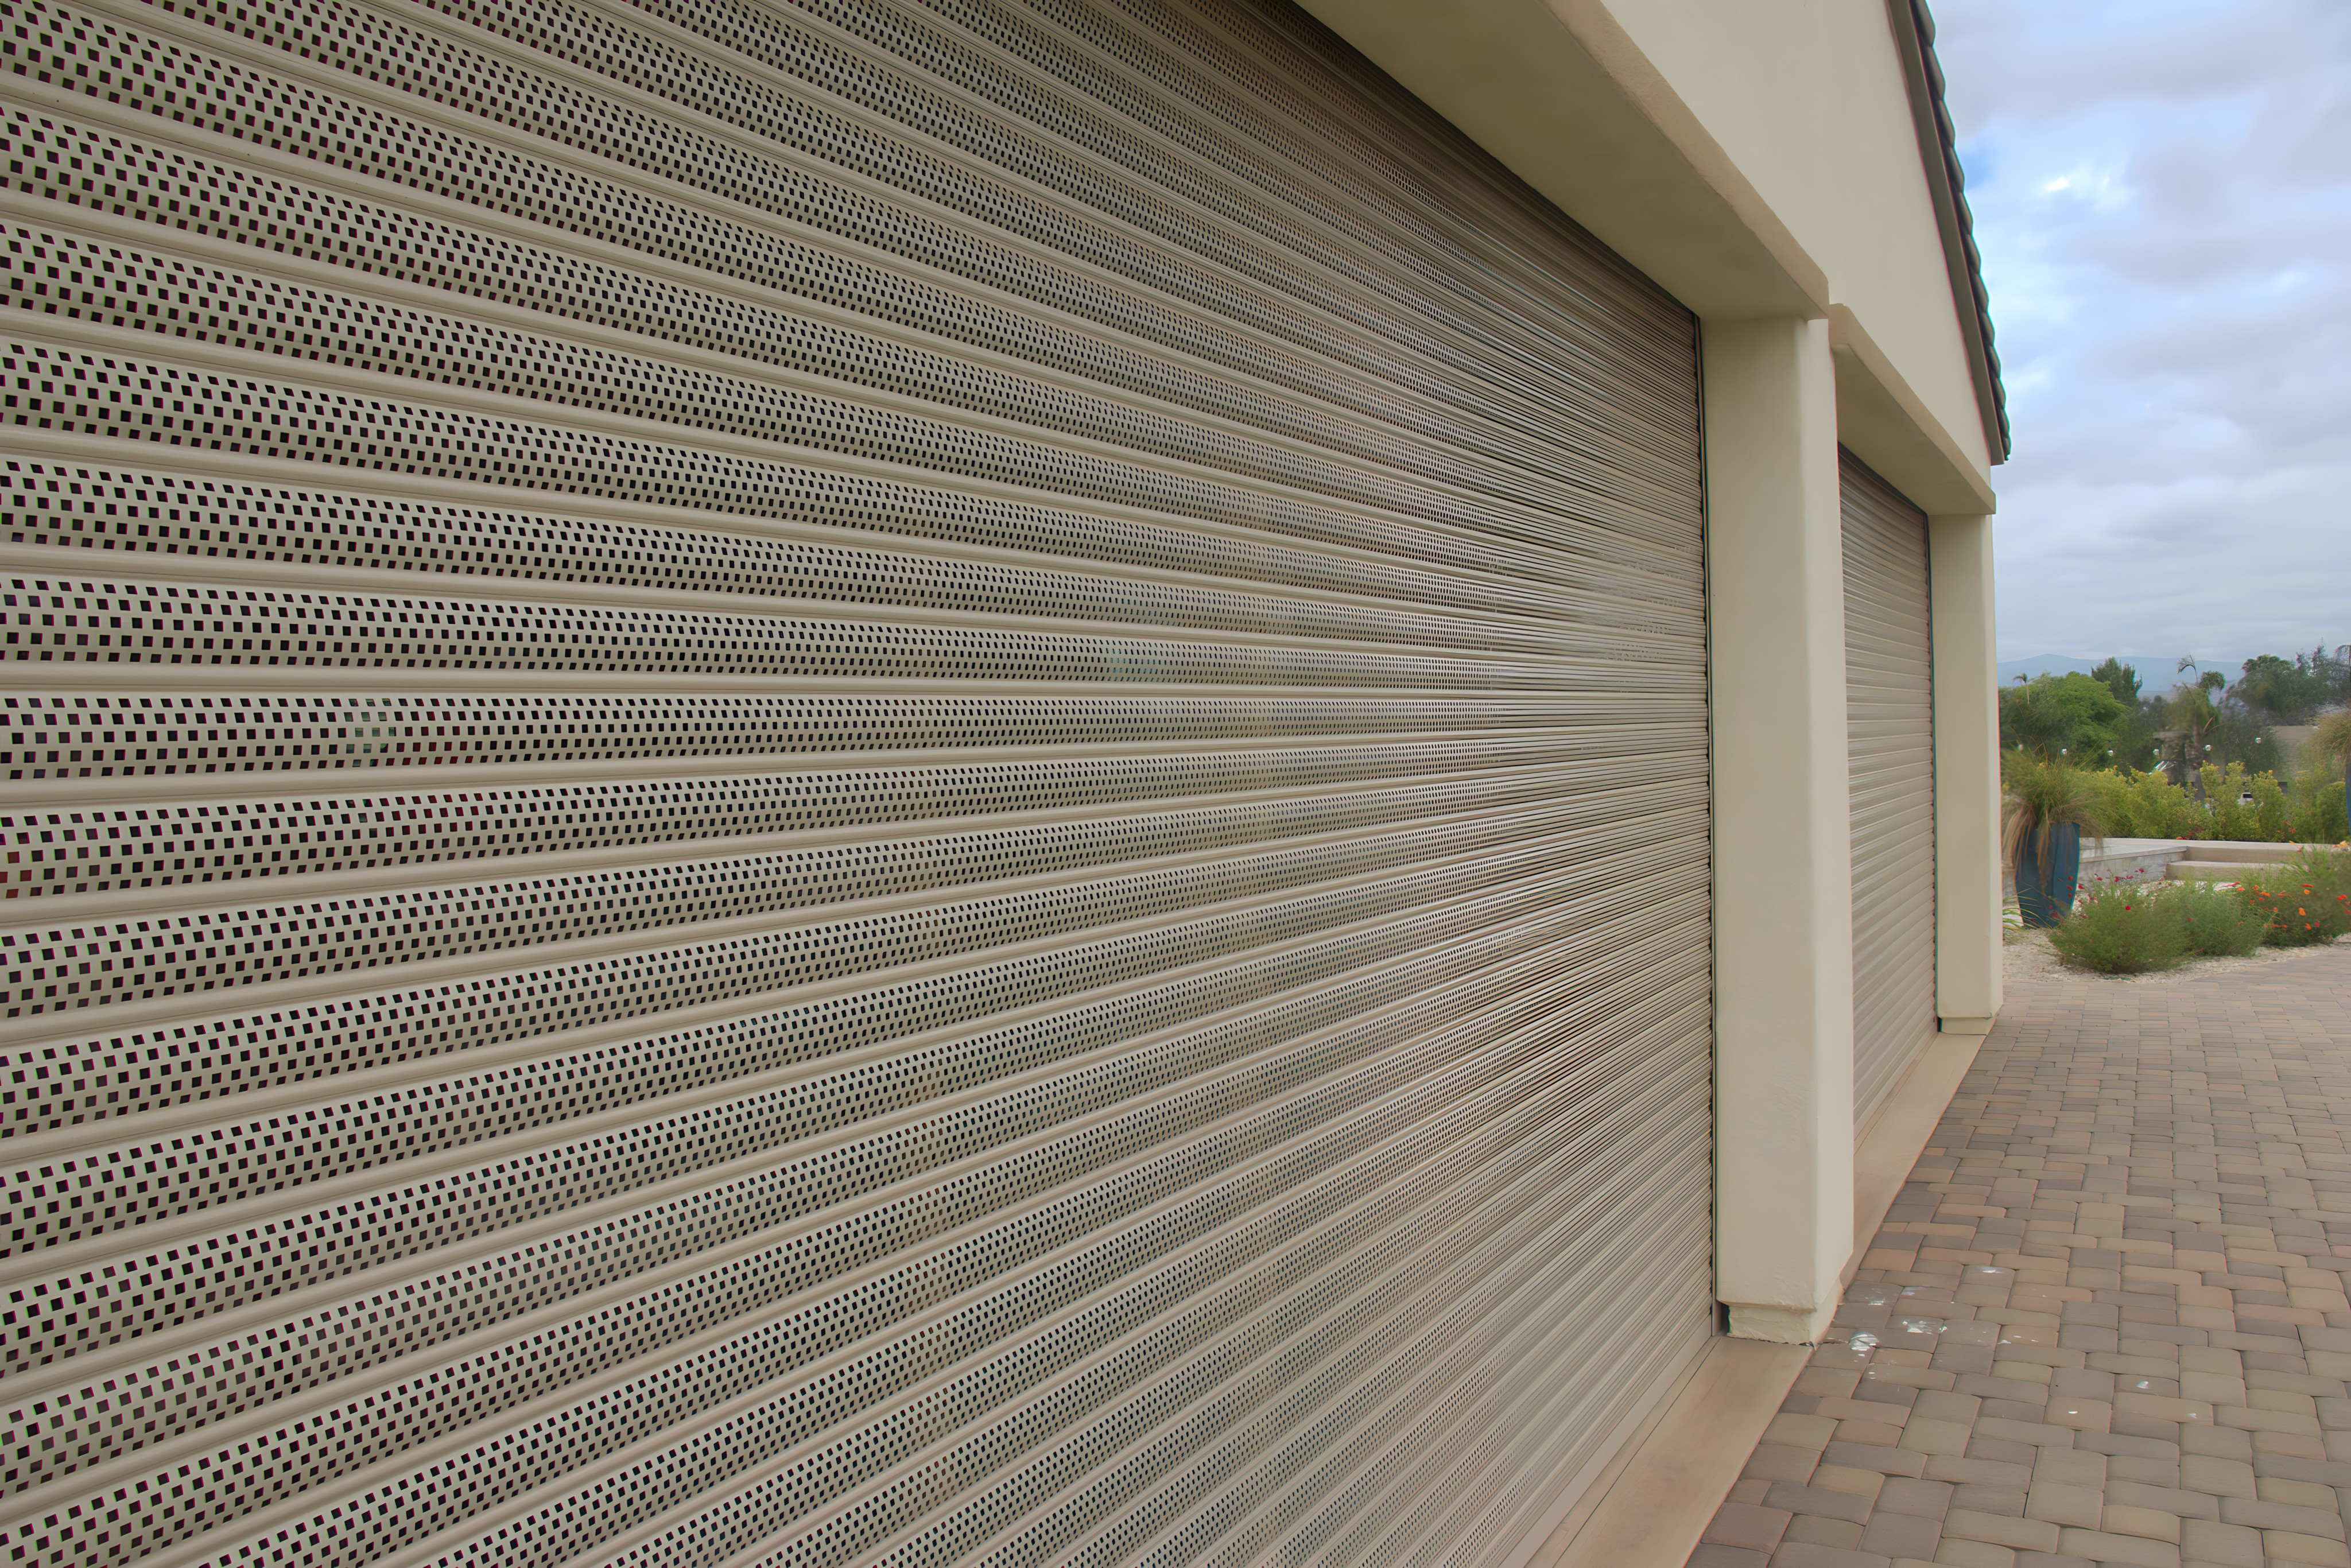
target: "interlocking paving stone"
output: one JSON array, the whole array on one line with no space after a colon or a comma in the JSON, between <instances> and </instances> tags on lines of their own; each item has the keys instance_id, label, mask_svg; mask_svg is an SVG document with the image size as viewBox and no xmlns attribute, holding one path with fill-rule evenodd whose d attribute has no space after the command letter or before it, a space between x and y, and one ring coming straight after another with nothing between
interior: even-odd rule
<instances>
[{"instance_id":1,"label":"interlocking paving stone","mask_svg":"<svg viewBox=\"0 0 2351 1568\"><path fill-rule=\"evenodd\" d=\"M1794 1545L1802 1544L1844 1549L1859 1548L1864 1528L1859 1522L1818 1515L1800 1515L1792 1519L1782 1543L1782 1552Z\"/></svg>"},{"instance_id":2,"label":"interlocking paving stone","mask_svg":"<svg viewBox=\"0 0 2351 1568\"><path fill-rule=\"evenodd\" d=\"M1941 1530L1938 1521L1881 1511L1873 1514L1859 1542L1859 1550L1884 1553L1890 1557L1930 1558L1940 1541Z\"/></svg>"},{"instance_id":3,"label":"interlocking paving stone","mask_svg":"<svg viewBox=\"0 0 2351 1568\"><path fill-rule=\"evenodd\" d=\"M1777 1546L1791 1519L1791 1513L1782 1509L1727 1500L1719 1510L1701 1538L1704 1542L1767 1552Z\"/></svg>"},{"instance_id":4,"label":"interlocking paving stone","mask_svg":"<svg viewBox=\"0 0 2351 1568\"><path fill-rule=\"evenodd\" d=\"M2262 1537L2256 1531L2204 1521L2189 1520L2183 1521L2181 1545L2183 1558L2189 1562L2210 1563L2223 1568L2262 1568L2264 1558Z\"/></svg>"},{"instance_id":5,"label":"interlocking paving stone","mask_svg":"<svg viewBox=\"0 0 2351 1568\"><path fill-rule=\"evenodd\" d=\"M2011 987L1998 1023L1870 1248L1831 1330L1752 1458L1729 1507L1789 1521L1775 1541L1710 1531L1687 1568L2268 1568L2293 1563L2351 1568L2345 1521L2351 1482L2351 942L2260 967L2147 986L2060 976Z\"/></svg>"},{"instance_id":6,"label":"interlocking paving stone","mask_svg":"<svg viewBox=\"0 0 2351 1568\"><path fill-rule=\"evenodd\" d=\"M1831 1442L1823 1452L1823 1464L1870 1470L1889 1477L1916 1477L1922 1473L1926 1460L1923 1454L1881 1446Z\"/></svg>"},{"instance_id":7,"label":"interlocking paving stone","mask_svg":"<svg viewBox=\"0 0 2351 1568\"><path fill-rule=\"evenodd\" d=\"M2283 1503L2230 1498L2221 1500L2220 1517L2223 1521L2264 1530L2283 1530L2303 1534L2327 1536L2339 1541L2346 1535L2339 1513Z\"/></svg>"},{"instance_id":8,"label":"interlocking paving stone","mask_svg":"<svg viewBox=\"0 0 2351 1568\"><path fill-rule=\"evenodd\" d=\"M2137 1536L2179 1543L2182 1521L2180 1515L2168 1511L2112 1502L2104 1509L2096 1527L2106 1533Z\"/></svg>"},{"instance_id":9,"label":"interlocking paving stone","mask_svg":"<svg viewBox=\"0 0 2351 1568\"><path fill-rule=\"evenodd\" d=\"M2066 1554L2103 1565L2126 1565L2130 1568L2181 1568L2182 1559L2178 1546L2164 1541L2079 1529L2069 1529L2064 1531L2060 1549Z\"/></svg>"},{"instance_id":10,"label":"interlocking paving stone","mask_svg":"<svg viewBox=\"0 0 2351 1568\"><path fill-rule=\"evenodd\" d=\"M1844 1492L1782 1482L1775 1484L1766 1495L1764 1506L1794 1513L1818 1515L1860 1522L1871 1513L1871 1500Z\"/></svg>"},{"instance_id":11,"label":"interlocking paving stone","mask_svg":"<svg viewBox=\"0 0 2351 1568\"><path fill-rule=\"evenodd\" d=\"M2037 1480L2027 1498L2025 1516L2061 1524L2094 1528L2099 1526L2105 1501L2097 1487L2047 1483Z\"/></svg>"},{"instance_id":12,"label":"interlocking paving stone","mask_svg":"<svg viewBox=\"0 0 2351 1568\"><path fill-rule=\"evenodd\" d=\"M2031 1467L1978 1459L1940 1458L1929 1460L1925 1473L1928 1478L1961 1484L1980 1485L2016 1491L2021 1497L2031 1479Z\"/></svg>"},{"instance_id":13,"label":"interlocking paving stone","mask_svg":"<svg viewBox=\"0 0 2351 1568\"><path fill-rule=\"evenodd\" d=\"M1809 1543L1792 1543L1782 1547L1771 1558L1771 1568L1891 1568L1891 1558L1882 1554Z\"/></svg>"},{"instance_id":14,"label":"interlocking paving stone","mask_svg":"<svg viewBox=\"0 0 2351 1568\"><path fill-rule=\"evenodd\" d=\"M2061 1531L2055 1523L2001 1513L1990 1512L1954 1506L1946 1515L1943 1525L1946 1535L2018 1549L2055 1550Z\"/></svg>"},{"instance_id":15,"label":"interlocking paving stone","mask_svg":"<svg viewBox=\"0 0 2351 1568\"><path fill-rule=\"evenodd\" d=\"M2155 1486L2133 1481L2118 1479L2110 1480L2104 1494L2108 1506L2124 1506L2158 1511L2180 1518L2213 1519L2218 1517L2217 1499L2213 1495L2176 1488Z\"/></svg>"},{"instance_id":16,"label":"interlocking paving stone","mask_svg":"<svg viewBox=\"0 0 2351 1568\"><path fill-rule=\"evenodd\" d=\"M2273 1562L2317 1565L2317 1568L2351 1568L2351 1556L2340 1542L2322 1538L2275 1531L2262 1532L2264 1557Z\"/></svg>"},{"instance_id":17,"label":"interlocking paving stone","mask_svg":"<svg viewBox=\"0 0 2351 1568\"><path fill-rule=\"evenodd\" d=\"M1903 1478L1888 1479L1876 1500L1876 1513L1896 1512L1939 1521L1951 1504L1953 1487L1946 1483Z\"/></svg>"},{"instance_id":18,"label":"interlocking paving stone","mask_svg":"<svg viewBox=\"0 0 2351 1568\"><path fill-rule=\"evenodd\" d=\"M1955 1489L1951 1505L1966 1511L2022 1516L2028 1496L2023 1490L1976 1484L1961 1484Z\"/></svg>"},{"instance_id":19,"label":"interlocking paving stone","mask_svg":"<svg viewBox=\"0 0 2351 1568\"><path fill-rule=\"evenodd\" d=\"M1728 1547L1709 1543L1700 1545L1688 1560L1687 1568L1768 1568L1770 1554L1762 1552ZM2255 1568L2260 1568L2256 1559Z\"/></svg>"}]
</instances>

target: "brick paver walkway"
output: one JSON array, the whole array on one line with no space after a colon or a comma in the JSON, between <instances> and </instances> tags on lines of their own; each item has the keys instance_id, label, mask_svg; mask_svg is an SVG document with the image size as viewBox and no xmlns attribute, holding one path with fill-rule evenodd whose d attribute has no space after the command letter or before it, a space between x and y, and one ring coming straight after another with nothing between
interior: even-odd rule
<instances>
[{"instance_id":1,"label":"brick paver walkway","mask_svg":"<svg viewBox=\"0 0 2351 1568\"><path fill-rule=\"evenodd\" d=\"M1694 1556L1689 1568L2040 1568L2351 1563L2345 1543L2351 1493L2351 1312L2343 1282L2351 1258L2351 946L2170 986L2065 979L2013 988L1996 1028L1847 1292L1834 1343L1816 1352Z\"/></svg>"}]
</instances>

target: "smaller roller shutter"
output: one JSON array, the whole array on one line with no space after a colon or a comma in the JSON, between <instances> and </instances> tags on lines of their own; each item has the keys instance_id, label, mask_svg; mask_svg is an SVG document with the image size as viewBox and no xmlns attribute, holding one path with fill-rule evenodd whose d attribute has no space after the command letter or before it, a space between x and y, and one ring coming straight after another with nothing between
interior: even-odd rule
<instances>
[{"instance_id":1,"label":"smaller roller shutter","mask_svg":"<svg viewBox=\"0 0 2351 1568\"><path fill-rule=\"evenodd\" d=\"M1846 635L1854 941L1855 1108L1856 1129L1865 1128L1936 1029L1932 694L1926 517L1848 454L1841 465Z\"/></svg>"}]
</instances>

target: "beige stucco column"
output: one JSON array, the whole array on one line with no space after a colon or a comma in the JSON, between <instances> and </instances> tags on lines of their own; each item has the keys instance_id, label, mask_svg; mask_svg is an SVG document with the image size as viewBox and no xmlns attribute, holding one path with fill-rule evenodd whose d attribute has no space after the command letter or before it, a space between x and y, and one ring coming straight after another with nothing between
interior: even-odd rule
<instances>
[{"instance_id":1,"label":"beige stucco column","mask_svg":"<svg viewBox=\"0 0 2351 1568\"><path fill-rule=\"evenodd\" d=\"M1853 1240L1852 946L1842 553L1835 396L1827 322L1795 318L1706 324L1703 329L1716 879L1717 1290L1735 1336L1793 1343L1816 1342L1833 1315Z\"/></svg>"},{"instance_id":2,"label":"beige stucco column","mask_svg":"<svg viewBox=\"0 0 2351 1568\"><path fill-rule=\"evenodd\" d=\"M1937 1004L1945 1033L1986 1034L2001 1003L1999 729L1993 586L1993 519L1983 516L1936 516L1929 518L1936 789L1938 937Z\"/></svg>"}]
</instances>

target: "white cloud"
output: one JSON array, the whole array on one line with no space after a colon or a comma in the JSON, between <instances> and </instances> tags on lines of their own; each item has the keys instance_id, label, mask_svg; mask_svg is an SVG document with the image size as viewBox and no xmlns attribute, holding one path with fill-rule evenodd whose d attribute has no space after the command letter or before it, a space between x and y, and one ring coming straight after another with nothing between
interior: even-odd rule
<instances>
[{"instance_id":1,"label":"white cloud","mask_svg":"<svg viewBox=\"0 0 2351 1568\"><path fill-rule=\"evenodd\" d=\"M2351 640L2351 7L2325 0L1941 0L1936 18L2009 389L2017 454L1998 475L2001 656L2053 653L2086 658L2168 637L2183 651L2229 660Z\"/></svg>"}]
</instances>

